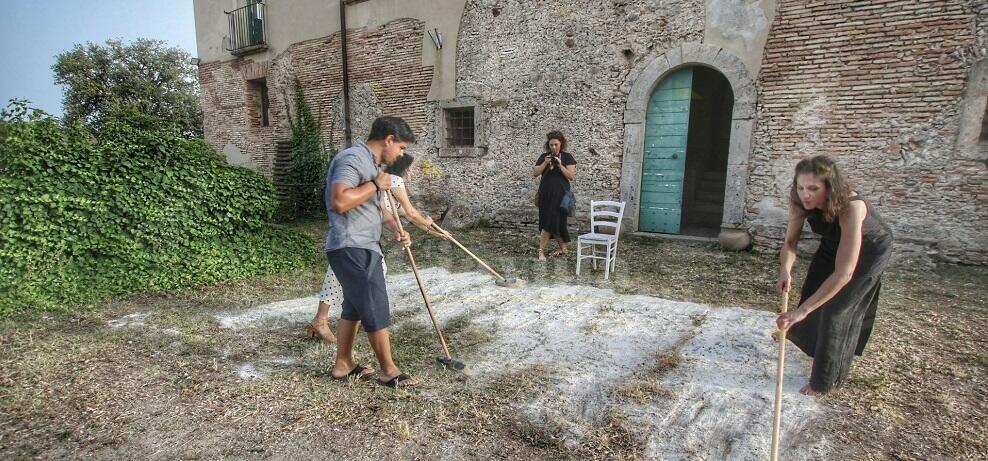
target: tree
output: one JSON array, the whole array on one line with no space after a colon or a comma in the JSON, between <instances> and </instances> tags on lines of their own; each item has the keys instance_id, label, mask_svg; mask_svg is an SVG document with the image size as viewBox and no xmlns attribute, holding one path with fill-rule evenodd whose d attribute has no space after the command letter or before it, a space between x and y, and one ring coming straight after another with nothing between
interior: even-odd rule
<instances>
[{"instance_id":1,"label":"tree","mask_svg":"<svg viewBox=\"0 0 988 461\"><path fill-rule=\"evenodd\" d=\"M145 113L177 126L188 136L202 136L202 113L199 101L199 88L196 69L189 54L180 48L167 46L163 41L140 38L128 44L118 40L108 40L105 45L88 42L56 56L56 62L52 67L57 84L64 85L63 108L67 121L79 121L98 129L117 109Z\"/></svg>"}]
</instances>

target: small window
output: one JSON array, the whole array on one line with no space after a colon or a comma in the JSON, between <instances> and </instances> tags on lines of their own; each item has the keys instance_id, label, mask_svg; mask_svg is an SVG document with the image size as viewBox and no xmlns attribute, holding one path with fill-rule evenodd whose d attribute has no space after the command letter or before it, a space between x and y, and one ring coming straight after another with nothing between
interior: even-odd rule
<instances>
[{"instance_id":1,"label":"small window","mask_svg":"<svg viewBox=\"0 0 988 461\"><path fill-rule=\"evenodd\" d=\"M483 157L487 152L487 140L484 128L484 117L483 106L477 98L467 96L439 102L436 108L434 138L439 157L456 158Z\"/></svg>"},{"instance_id":2,"label":"small window","mask_svg":"<svg viewBox=\"0 0 988 461\"><path fill-rule=\"evenodd\" d=\"M252 126L256 126L265 127L270 126L270 107L268 89L265 79L254 80L248 81L248 96L247 100L250 116Z\"/></svg>"},{"instance_id":3,"label":"small window","mask_svg":"<svg viewBox=\"0 0 988 461\"><path fill-rule=\"evenodd\" d=\"M473 147L475 144L474 127L474 107L445 108L446 128L446 145L449 147Z\"/></svg>"}]
</instances>

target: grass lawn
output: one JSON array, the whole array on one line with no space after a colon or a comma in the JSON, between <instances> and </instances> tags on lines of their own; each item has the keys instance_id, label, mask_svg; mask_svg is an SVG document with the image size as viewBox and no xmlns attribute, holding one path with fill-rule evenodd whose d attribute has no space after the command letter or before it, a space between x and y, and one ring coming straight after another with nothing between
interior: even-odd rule
<instances>
[{"instance_id":1,"label":"grass lawn","mask_svg":"<svg viewBox=\"0 0 988 461\"><path fill-rule=\"evenodd\" d=\"M332 459L639 459L645 451L641 439L614 417L575 445L562 443L554 428L537 426L518 413L516 404L544 394L551 371L536 368L475 386L434 366L435 342L430 327L415 324L398 328L393 336L396 360L424 383L419 389L395 391L364 382L340 384L326 377L334 346L300 340L301 328L265 325L241 330L221 329L213 315L315 294L321 282L326 263L315 251L310 269L297 273L271 275L184 291L107 300L94 306L67 306L66 312L28 313L0 321L0 459L50 458L159 459L327 458ZM876 329L863 358L857 359L847 385L822 400L835 416L818 429L838 450L833 459L976 459L988 452L986 433L988 358L983 332L988 331L988 268L944 265L933 269L894 268L885 276ZM778 264L772 255L721 252L713 245L631 237L622 239L617 270L608 282L591 270L576 278L574 256L535 262L535 236L506 230L477 228L456 234L465 245L492 265L536 285L577 284L720 306L776 310L779 299L772 289ZM441 266L453 272L482 270L451 245L415 233L415 254L419 267ZM465 356L489 339L466 319L453 319L443 329L452 347ZM392 274L410 270L397 248L389 244L386 252ZM326 227L322 222L294 224L321 245ZM362 337L357 342L357 358L369 362L373 356ZM266 363L263 379L243 379L258 373L243 364ZM806 261L799 262L793 278L801 281ZM629 387L625 390L632 398L649 390Z\"/></svg>"}]
</instances>

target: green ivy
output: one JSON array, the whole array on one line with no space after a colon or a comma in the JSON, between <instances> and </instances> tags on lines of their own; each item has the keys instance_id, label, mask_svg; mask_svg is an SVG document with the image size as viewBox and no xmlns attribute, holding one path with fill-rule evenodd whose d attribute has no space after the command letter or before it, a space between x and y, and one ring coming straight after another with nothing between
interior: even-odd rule
<instances>
[{"instance_id":1,"label":"green ivy","mask_svg":"<svg viewBox=\"0 0 988 461\"><path fill-rule=\"evenodd\" d=\"M253 171L225 164L203 140L185 138L170 124L135 112L117 112L96 134L79 124L65 124L16 100L0 116L3 135L0 139L0 316L24 309L53 309L121 294L167 290L301 268L309 263L314 250L309 239L300 233L268 226L276 205L272 182Z\"/></svg>"},{"instance_id":2,"label":"green ivy","mask_svg":"<svg viewBox=\"0 0 988 461\"><path fill-rule=\"evenodd\" d=\"M295 116L289 115L289 121L292 133L292 156L283 180L288 190L288 198L279 208L279 219L287 221L324 215L325 211L323 200L325 177L329 162L335 153L331 140L327 145L323 138L321 121L313 116L311 109L305 99L300 81L296 78L294 82L294 96Z\"/></svg>"}]
</instances>

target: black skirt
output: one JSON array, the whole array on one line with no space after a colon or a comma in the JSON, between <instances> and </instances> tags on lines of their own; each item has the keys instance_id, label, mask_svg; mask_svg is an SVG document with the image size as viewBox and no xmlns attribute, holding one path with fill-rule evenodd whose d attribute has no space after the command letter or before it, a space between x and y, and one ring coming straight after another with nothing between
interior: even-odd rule
<instances>
[{"instance_id":1,"label":"black skirt","mask_svg":"<svg viewBox=\"0 0 988 461\"><path fill-rule=\"evenodd\" d=\"M788 338L805 353L814 358L809 383L812 391L826 393L838 386L847 378L854 355L861 355L870 337L874 325L881 286L881 278L891 253L891 237L886 240L866 240L863 244L855 270L850 281L833 297L803 320L790 328ZM801 291L800 304L815 293L827 278L834 272L838 242L824 238L813 258Z\"/></svg>"}]
</instances>

